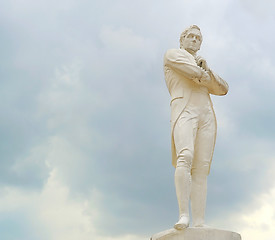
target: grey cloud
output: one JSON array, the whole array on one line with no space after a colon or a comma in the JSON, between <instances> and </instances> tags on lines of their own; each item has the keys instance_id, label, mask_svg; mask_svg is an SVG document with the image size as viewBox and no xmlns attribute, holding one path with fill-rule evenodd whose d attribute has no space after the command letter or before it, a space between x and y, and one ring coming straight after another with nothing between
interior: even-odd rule
<instances>
[{"instance_id":1,"label":"grey cloud","mask_svg":"<svg viewBox=\"0 0 275 240\"><path fill-rule=\"evenodd\" d=\"M2 118L1 183L41 188L51 168L58 167L62 181L70 188L71 197L88 198L92 189L98 189L102 194L102 201L96 205L102 214L96 220L97 229L104 235L116 235L126 233L144 233L151 234L171 226L177 217L177 208L173 182L173 170L170 160L169 98L162 71L162 61L164 50L178 46L178 36L183 29L194 22L200 25L204 34L204 42L200 53L208 59L211 66L230 83L230 93L222 99L214 98L214 103L223 108L217 115L225 114L235 129L226 136L219 136L209 181L208 220L223 217L240 208L250 199L270 186L266 184L265 171L258 167L257 157L265 159L262 168L268 168L274 150L268 144L262 149L257 148L260 139L263 143L274 140L272 124L274 117L272 101L273 73L269 72L263 80L263 85L258 84L266 69L272 68L273 52L268 50L269 39L262 36L268 26L261 29L258 20L248 16L245 20L252 20L258 34L248 21L238 26L242 18L242 9L236 10L235 15L229 14L237 5L229 1L213 9L213 16L205 12L205 1L198 1L201 5L198 10L196 2L180 1L169 3L153 1L128 3L124 1L78 2L71 1L68 6L62 1L52 8L50 4L14 9L12 17L2 11L6 26L3 31L3 38L7 46L1 61L5 67L1 72L5 78L1 92ZM245 171L240 167L241 162L247 164L250 168ZM106 218L111 219L106 227ZM214 8L215 0L209 4ZM197 10L203 14L198 18Z\"/></svg>"}]
</instances>

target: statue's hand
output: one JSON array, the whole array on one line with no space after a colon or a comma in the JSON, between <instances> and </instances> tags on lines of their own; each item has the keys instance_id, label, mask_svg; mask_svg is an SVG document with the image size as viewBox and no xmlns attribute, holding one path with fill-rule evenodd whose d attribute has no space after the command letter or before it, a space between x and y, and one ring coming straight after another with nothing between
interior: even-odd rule
<instances>
[{"instance_id":1,"label":"statue's hand","mask_svg":"<svg viewBox=\"0 0 275 240\"><path fill-rule=\"evenodd\" d=\"M195 60L196 60L197 65L202 68L206 71L209 71L209 68L207 63L205 59L200 56L197 56Z\"/></svg>"},{"instance_id":2,"label":"statue's hand","mask_svg":"<svg viewBox=\"0 0 275 240\"><path fill-rule=\"evenodd\" d=\"M211 80L211 78L209 74L204 70L202 70L202 75L200 79L199 80L202 84L207 85Z\"/></svg>"},{"instance_id":3,"label":"statue's hand","mask_svg":"<svg viewBox=\"0 0 275 240\"><path fill-rule=\"evenodd\" d=\"M201 75L196 77L192 77L191 79L195 82L201 85L207 86L210 83L211 79L210 75L205 70L201 68Z\"/></svg>"}]
</instances>

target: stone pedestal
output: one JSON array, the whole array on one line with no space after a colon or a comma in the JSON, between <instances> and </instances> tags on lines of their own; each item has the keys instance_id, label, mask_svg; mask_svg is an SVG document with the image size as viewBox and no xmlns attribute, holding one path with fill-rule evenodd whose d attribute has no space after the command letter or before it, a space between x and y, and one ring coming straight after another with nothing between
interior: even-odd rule
<instances>
[{"instance_id":1,"label":"stone pedestal","mask_svg":"<svg viewBox=\"0 0 275 240\"><path fill-rule=\"evenodd\" d=\"M194 228L190 227L183 230L170 229L156 234L151 237L151 240L241 240L241 238L240 234L234 232L216 229L210 228Z\"/></svg>"}]
</instances>

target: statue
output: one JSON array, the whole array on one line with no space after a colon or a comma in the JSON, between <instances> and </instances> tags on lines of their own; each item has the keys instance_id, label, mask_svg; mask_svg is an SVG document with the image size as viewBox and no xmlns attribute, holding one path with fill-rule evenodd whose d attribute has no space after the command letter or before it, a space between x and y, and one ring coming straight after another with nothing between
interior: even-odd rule
<instances>
[{"instance_id":1,"label":"statue","mask_svg":"<svg viewBox=\"0 0 275 240\"><path fill-rule=\"evenodd\" d=\"M172 163L175 168L175 184L177 197L179 208L179 219L174 228L163 231L153 235L150 240L176 240L180 239L191 240L241 240L241 235L235 232L207 227L204 222L207 191L207 177L209 173L215 144L217 127L215 115L211 99L209 94L218 95L226 95L228 91L228 84L208 67L206 60L196 54L200 48L202 41L202 35L198 26L192 25L183 32L180 37L180 49L169 49L164 56L164 72L167 87L171 96L171 131ZM189 227L189 200L191 203L191 208L193 223L193 227Z\"/></svg>"},{"instance_id":2,"label":"statue","mask_svg":"<svg viewBox=\"0 0 275 240\"><path fill-rule=\"evenodd\" d=\"M174 226L175 229L180 230L189 227L189 201L190 199L193 223L193 227L206 227L204 220L207 191L207 177L209 172L213 154L216 136L216 119L209 93L210 94L217 95L225 95L228 91L228 84L208 67L206 60L196 54L200 48L202 41L202 35L199 27L193 24L183 32L180 37L180 49L169 49L164 56L164 69L166 84L171 96L171 133L172 163L175 168L175 185L179 209L179 220Z\"/></svg>"}]
</instances>

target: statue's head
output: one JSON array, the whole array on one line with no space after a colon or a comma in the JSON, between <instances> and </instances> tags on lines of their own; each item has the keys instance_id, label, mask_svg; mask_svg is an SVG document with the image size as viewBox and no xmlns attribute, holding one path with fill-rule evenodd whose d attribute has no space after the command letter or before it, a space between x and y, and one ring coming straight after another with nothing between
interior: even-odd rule
<instances>
[{"instance_id":1,"label":"statue's head","mask_svg":"<svg viewBox=\"0 0 275 240\"><path fill-rule=\"evenodd\" d=\"M180 38L180 48L182 48L189 52L189 53L194 54L199 50L202 42L202 36L200 30L200 28L196 25L191 25L191 26L184 30L181 35Z\"/></svg>"}]
</instances>

